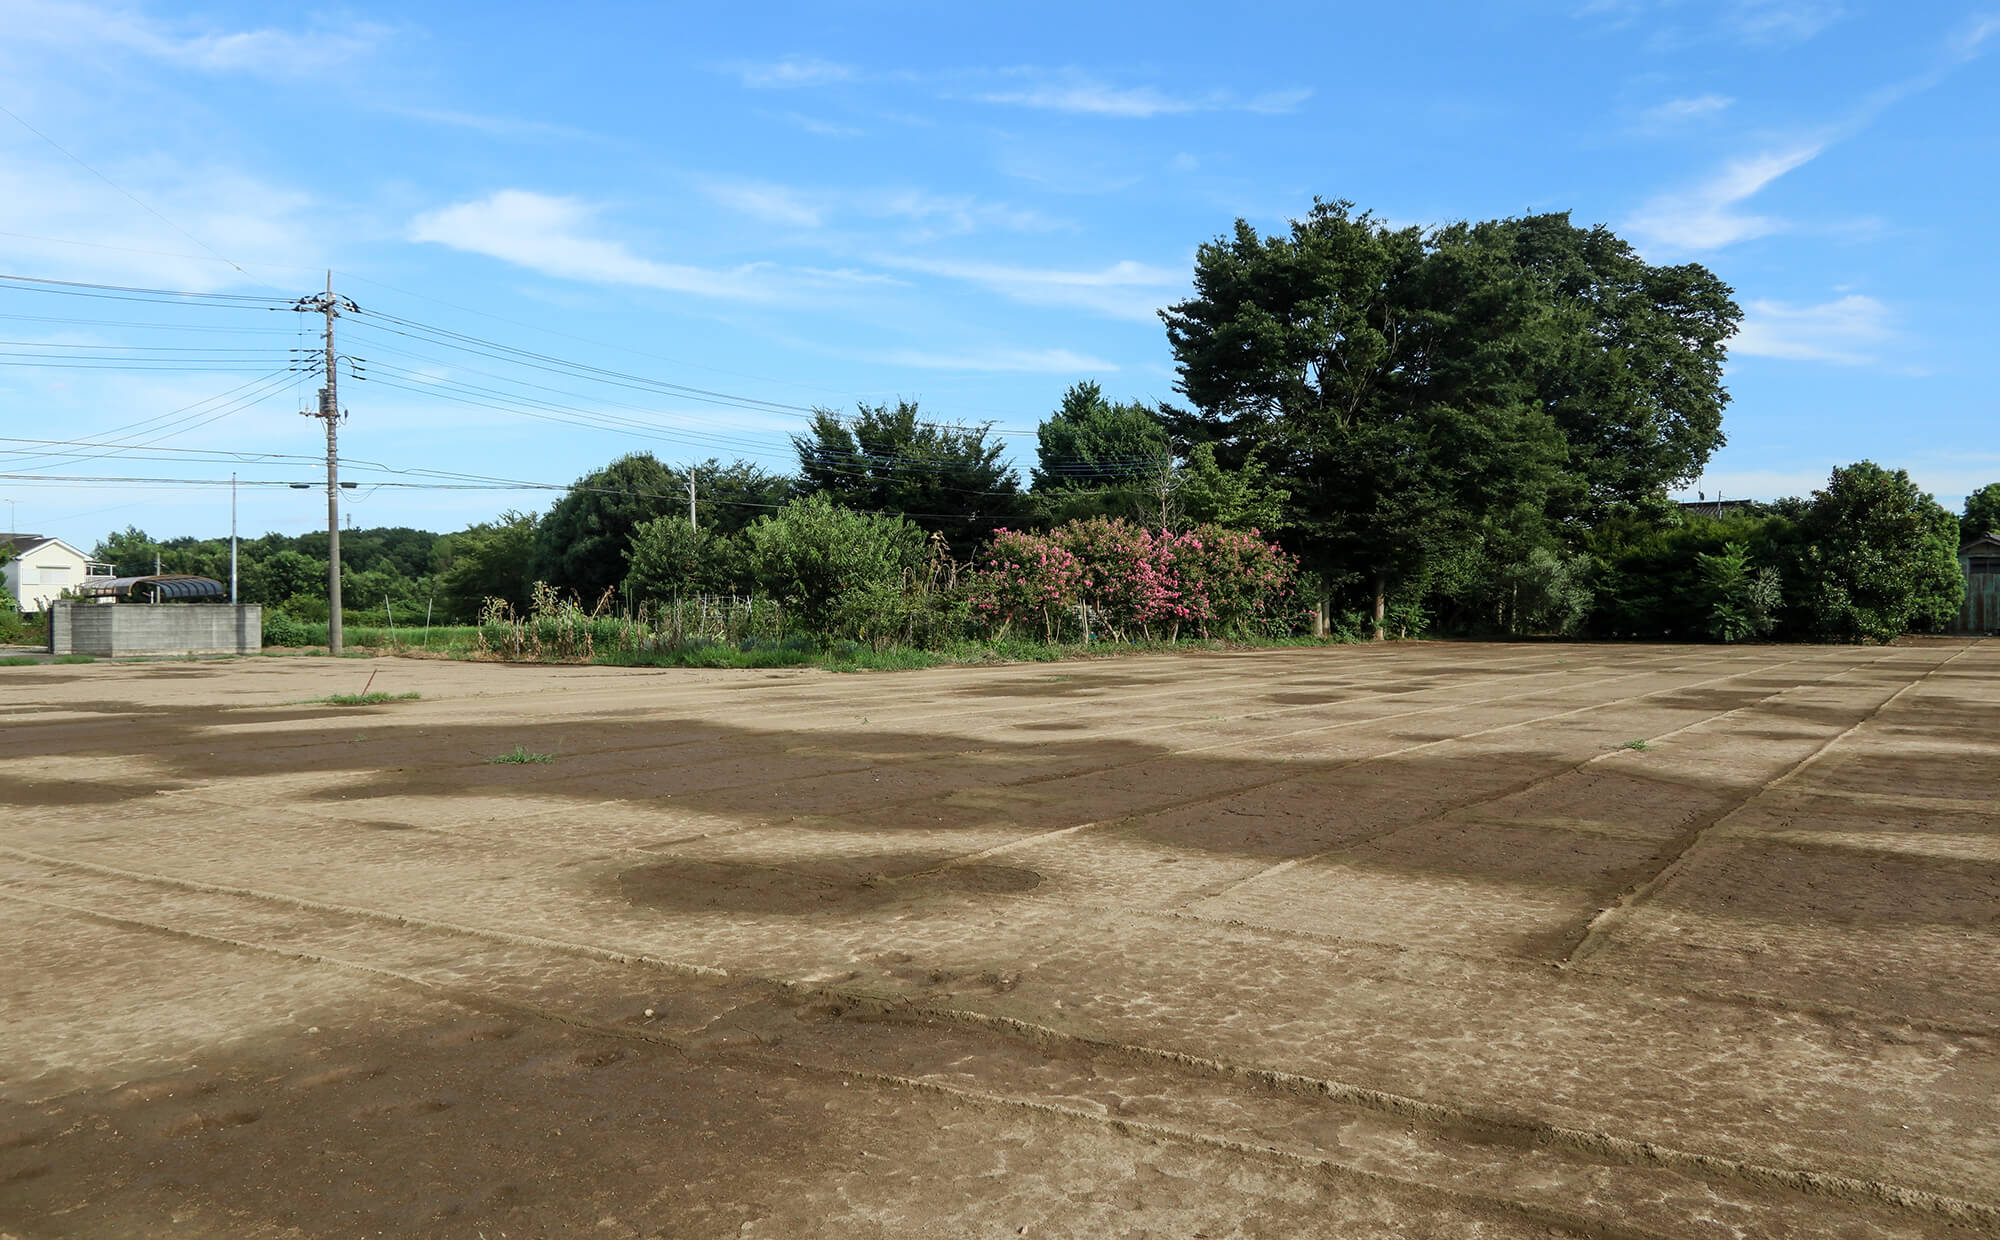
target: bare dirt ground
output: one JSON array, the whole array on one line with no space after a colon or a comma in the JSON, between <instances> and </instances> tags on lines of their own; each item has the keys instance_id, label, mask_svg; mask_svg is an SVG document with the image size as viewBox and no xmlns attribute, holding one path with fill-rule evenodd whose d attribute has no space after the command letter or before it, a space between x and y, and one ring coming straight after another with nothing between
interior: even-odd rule
<instances>
[{"instance_id":1,"label":"bare dirt ground","mask_svg":"<svg viewBox=\"0 0 2000 1240\"><path fill-rule=\"evenodd\" d=\"M1938 641L1880 649L1412 644L854 676L289 659L0 669L0 1236L983 1237L1940 1237L2000 1233L2000 641ZM422 699L346 709L304 700L363 687ZM517 746L558 756L549 764L489 764Z\"/></svg>"}]
</instances>

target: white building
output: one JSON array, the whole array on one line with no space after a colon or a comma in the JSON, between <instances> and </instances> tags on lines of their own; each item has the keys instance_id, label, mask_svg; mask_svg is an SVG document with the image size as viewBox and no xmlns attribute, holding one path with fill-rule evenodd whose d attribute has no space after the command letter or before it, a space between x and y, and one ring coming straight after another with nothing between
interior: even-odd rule
<instances>
[{"instance_id":1,"label":"white building","mask_svg":"<svg viewBox=\"0 0 2000 1240\"><path fill-rule=\"evenodd\" d=\"M84 584L87 579L109 577L113 566L90 560L85 554L61 540L29 534L0 534L0 547L12 553L0 570L6 588L24 612L44 611L50 601Z\"/></svg>"}]
</instances>

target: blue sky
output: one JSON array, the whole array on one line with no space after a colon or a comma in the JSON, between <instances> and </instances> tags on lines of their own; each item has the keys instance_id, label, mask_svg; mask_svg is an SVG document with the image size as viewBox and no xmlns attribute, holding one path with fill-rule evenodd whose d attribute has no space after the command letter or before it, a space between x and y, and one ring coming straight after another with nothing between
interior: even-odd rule
<instances>
[{"instance_id":1,"label":"blue sky","mask_svg":"<svg viewBox=\"0 0 2000 1240\"><path fill-rule=\"evenodd\" d=\"M450 529L552 494L376 487L410 467L557 484L639 447L672 461L742 455L784 467L798 407L915 397L930 414L1028 433L1072 382L1094 378L1117 399L1173 399L1172 361L1154 311L1185 293L1194 248L1243 218L1274 232L1323 195L1411 224L1559 209L1613 227L1655 261L1702 261L1735 287L1747 317L1729 366L1729 441L1699 486L1713 496L1801 494L1863 456L1904 468L1955 509L1965 491L2000 478L1992 377L2000 262L1991 227L2000 156L2000 6L1851 0L1588 0L1380 5L660 5L136 6L0 0L0 246L5 274L290 299L333 282L368 313L343 322L342 351L365 357L369 382L342 381L354 522ZM307 381L266 378L309 339L291 312L134 303L0 287L0 361L68 363L0 366L0 473L311 481L307 461L217 458L213 451L311 455L322 450ZM128 522L158 534L227 532L227 489L0 480L0 520L85 544ZM749 408L550 373L412 338L381 314L626 374L768 402ZM325 521L319 494L265 485L242 493L242 529L301 532ZM147 442L143 454L52 457L28 439Z\"/></svg>"}]
</instances>

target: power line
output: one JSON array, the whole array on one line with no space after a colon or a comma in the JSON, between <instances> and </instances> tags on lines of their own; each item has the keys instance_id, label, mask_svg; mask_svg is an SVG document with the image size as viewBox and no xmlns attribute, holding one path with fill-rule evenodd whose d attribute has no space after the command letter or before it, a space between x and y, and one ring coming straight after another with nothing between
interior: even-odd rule
<instances>
[{"instance_id":1,"label":"power line","mask_svg":"<svg viewBox=\"0 0 2000 1240\"><path fill-rule=\"evenodd\" d=\"M0 273L0 278L24 290L82 296L100 296L113 300L191 301L258 309L292 309L292 302L263 296L117 285Z\"/></svg>"},{"instance_id":2,"label":"power line","mask_svg":"<svg viewBox=\"0 0 2000 1240\"><path fill-rule=\"evenodd\" d=\"M23 127L122 195L218 259L247 277L248 272L151 206L114 182L107 176L3 105L0 105L0 112L4 112Z\"/></svg>"}]
</instances>

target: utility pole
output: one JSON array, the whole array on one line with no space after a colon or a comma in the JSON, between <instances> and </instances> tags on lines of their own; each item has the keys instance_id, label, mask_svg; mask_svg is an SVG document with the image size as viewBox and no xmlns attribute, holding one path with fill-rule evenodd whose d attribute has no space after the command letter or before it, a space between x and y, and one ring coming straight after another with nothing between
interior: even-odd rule
<instances>
[{"instance_id":1,"label":"utility pole","mask_svg":"<svg viewBox=\"0 0 2000 1240\"><path fill-rule=\"evenodd\" d=\"M687 473L688 517L691 530L698 528L697 523L696 500L696 479L694 469L691 465Z\"/></svg>"},{"instance_id":2,"label":"utility pole","mask_svg":"<svg viewBox=\"0 0 2000 1240\"><path fill-rule=\"evenodd\" d=\"M329 553L328 576L329 627L329 653L336 657L343 653L341 566L339 546L339 496L337 429L340 414L337 396L337 360L334 323L340 312L358 309L352 301L334 294L329 270L326 292L295 302L295 309L304 312L318 312L324 315L324 365L325 385L319 392L319 412L303 415L320 417L325 423L327 446L327 494Z\"/></svg>"},{"instance_id":3,"label":"utility pole","mask_svg":"<svg viewBox=\"0 0 2000 1240\"><path fill-rule=\"evenodd\" d=\"M230 558L230 602L232 606L238 604L238 550L237 527L237 474L232 471Z\"/></svg>"}]
</instances>

